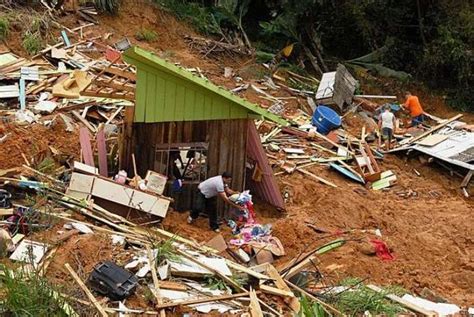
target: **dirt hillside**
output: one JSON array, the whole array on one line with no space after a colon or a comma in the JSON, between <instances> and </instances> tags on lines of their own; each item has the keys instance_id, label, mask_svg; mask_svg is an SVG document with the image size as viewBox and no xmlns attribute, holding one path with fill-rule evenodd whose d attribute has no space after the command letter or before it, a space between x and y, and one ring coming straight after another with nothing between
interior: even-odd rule
<instances>
[{"instance_id":1,"label":"dirt hillside","mask_svg":"<svg viewBox=\"0 0 474 317\"><path fill-rule=\"evenodd\" d=\"M385 170L391 169L397 176L399 184L387 191L372 191L345 179L325 167L315 167L310 170L316 174L334 182L339 188L331 188L299 174L277 176L281 189L288 192L290 198L286 213L269 215L265 206L258 206L260 222L273 222L274 234L283 242L287 255L279 259L277 264L282 264L301 253L340 236L349 240L344 246L321 257L318 267L327 278L327 282L339 280L345 277L367 277L369 282L381 285L400 285L419 294L426 288L457 304L474 305L474 261L474 222L473 218L474 200L463 198L459 190L461 179L432 164L420 162L417 158L408 159L401 154L386 156L380 166ZM99 16L100 25L88 28L84 36L91 37L112 33L107 43L112 43L126 37L135 43L185 67L199 67L205 75L216 83L231 88L235 87L235 81L223 77L223 67L231 67L246 80L251 78L252 70L257 69L252 59L223 58L218 60L203 57L189 48L184 39L184 35L195 34L192 28L167 13L140 0L124 1L118 17ZM78 157L79 151L77 135L65 134L63 126L46 131L43 127L36 125L31 129L16 128L2 146L4 150L0 157L0 169L23 165L22 151L28 159L36 151L47 151L51 145L64 153ZM212 237L213 233L202 230L205 220L201 218L195 226L186 224L186 214L173 212L164 221L165 228L202 242ZM376 257L365 255L361 250L372 235L368 233L355 233L361 230L381 229L382 238L392 250L396 260L384 262ZM443 117L456 113L445 105L442 97L432 95L423 90L419 90L421 97L425 98L428 112ZM136 41L133 36L142 28L152 29L159 34L154 42L145 43ZM307 226L306 221L332 232L354 229L358 229L350 234L335 235L325 238ZM67 15L61 23L69 27L77 27L77 20ZM386 88L385 94L397 93L400 89L393 80ZM248 91L242 94L253 102L262 102L253 92ZM381 93L379 86L365 86L366 93ZM18 43L10 42L9 47L21 54ZM400 192L411 192L409 198L401 197ZM466 121L474 123L473 115L466 115ZM230 237L229 229L224 229L225 236ZM415 175L414 168L419 172L420 176Z\"/></svg>"}]
</instances>

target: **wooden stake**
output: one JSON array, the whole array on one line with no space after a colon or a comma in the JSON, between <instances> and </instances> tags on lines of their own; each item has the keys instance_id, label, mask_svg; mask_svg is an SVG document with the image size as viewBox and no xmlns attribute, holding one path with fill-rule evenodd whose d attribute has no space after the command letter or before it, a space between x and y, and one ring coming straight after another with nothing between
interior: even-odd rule
<instances>
[{"instance_id":1,"label":"wooden stake","mask_svg":"<svg viewBox=\"0 0 474 317\"><path fill-rule=\"evenodd\" d=\"M154 286L154 290L153 293L157 301L158 305L164 304L163 303L162 299L160 296L160 288L156 270L156 262L151 250L149 246L146 247L148 259L151 270L152 277ZM160 315L161 317L165 317L166 313L164 309L160 309Z\"/></svg>"},{"instance_id":2,"label":"wooden stake","mask_svg":"<svg viewBox=\"0 0 474 317\"><path fill-rule=\"evenodd\" d=\"M250 295L250 313L252 317L263 317L263 314L259 303L258 298L253 289L250 289L249 293Z\"/></svg>"},{"instance_id":3,"label":"wooden stake","mask_svg":"<svg viewBox=\"0 0 474 317\"><path fill-rule=\"evenodd\" d=\"M108 315L100 304L94 296L80 278L68 263L65 263L65 266L68 271L73 278L83 291L85 292L89 299L98 311L99 312L101 316L108 317Z\"/></svg>"}]
</instances>

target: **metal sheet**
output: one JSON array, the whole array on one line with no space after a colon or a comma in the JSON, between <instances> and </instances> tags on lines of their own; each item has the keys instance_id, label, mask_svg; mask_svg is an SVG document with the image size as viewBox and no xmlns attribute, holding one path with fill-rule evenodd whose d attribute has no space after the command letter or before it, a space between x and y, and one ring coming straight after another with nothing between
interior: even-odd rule
<instances>
[{"instance_id":1,"label":"metal sheet","mask_svg":"<svg viewBox=\"0 0 474 317\"><path fill-rule=\"evenodd\" d=\"M284 209L285 206L283 198L273 174L273 170L269 164L267 157L260 140L260 137L253 121L250 121L248 129L247 150L247 155L258 163L263 175L261 182L256 182L249 180L250 181L260 197L272 205L278 208Z\"/></svg>"}]
</instances>

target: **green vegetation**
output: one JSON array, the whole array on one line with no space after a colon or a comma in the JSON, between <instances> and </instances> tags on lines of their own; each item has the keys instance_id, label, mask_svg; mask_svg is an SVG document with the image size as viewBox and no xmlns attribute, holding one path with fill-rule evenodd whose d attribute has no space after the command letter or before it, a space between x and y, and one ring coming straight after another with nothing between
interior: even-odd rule
<instances>
[{"instance_id":1,"label":"green vegetation","mask_svg":"<svg viewBox=\"0 0 474 317\"><path fill-rule=\"evenodd\" d=\"M107 12L111 14L116 14L118 11L120 4L120 0L94 0L95 7L99 10L105 12Z\"/></svg>"},{"instance_id":2,"label":"green vegetation","mask_svg":"<svg viewBox=\"0 0 474 317\"><path fill-rule=\"evenodd\" d=\"M460 109L474 111L474 97L469 88L474 85L474 59L472 53L474 45L474 7L467 1L440 0L435 6L429 2L406 0L394 2L390 0L334 1L310 0L264 0L252 5L252 10L248 10L249 0L188 1L182 0L155 0L158 4L172 12L179 18L187 21L200 32L219 36L223 41L257 47L259 61L269 62L273 53L278 63L282 60L282 48L294 42L293 52L284 58L293 64L302 65L318 74L335 68L336 64L342 62L349 66L354 64L369 69L377 75L393 77L404 81L412 79L424 82L430 87L448 95L448 101Z\"/></svg>"},{"instance_id":3,"label":"green vegetation","mask_svg":"<svg viewBox=\"0 0 474 317\"><path fill-rule=\"evenodd\" d=\"M206 286L210 288L212 290L221 290L223 291L228 289L226 284L222 279L212 276L211 276L206 279Z\"/></svg>"},{"instance_id":4,"label":"green vegetation","mask_svg":"<svg viewBox=\"0 0 474 317\"><path fill-rule=\"evenodd\" d=\"M5 40L7 37L9 32L10 24L10 23L7 17L3 16L1 16L0 19L0 41Z\"/></svg>"},{"instance_id":5,"label":"green vegetation","mask_svg":"<svg viewBox=\"0 0 474 317\"><path fill-rule=\"evenodd\" d=\"M359 279L350 278L341 282L341 285L348 286L348 289L336 295L331 300L336 308L347 315L353 316L357 316L364 313L365 311L369 311L373 315L379 315L394 316L404 311L402 307L395 303L385 298L385 295L389 293L393 293L401 295L401 288L393 287L387 288L381 293L376 292L363 285Z\"/></svg>"},{"instance_id":6,"label":"green vegetation","mask_svg":"<svg viewBox=\"0 0 474 317\"><path fill-rule=\"evenodd\" d=\"M320 304L316 302L312 302L305 296L303 296L300 300L301 310L300 308L299 316L302 317L322 317L329 316Z\"/></svg>"},{"instance_id":7,"label":"green vegetation","mask_svg":"<svg viewBox=\"0 0 474 317\"><path fill-rule=\"evenodd\" d=\"M57 292L53 288L46 279L36 272L29 273L25 267L21 267L15 271L11 270L2 264L0 267L0 286L2 290L2 295L0 299L0 307L2 315L13 316L66 316L63 309L67 303L63 298L59 297Z\"/></svg>"},{"instance_id":8,"label":"green vegetation","mask_svg":"<svg viewBox=\"0 0 474 317\"><path fill-rule=\"evenodd\" d=\"M165 260L169 260L172 261L177 262L181 261L181 257L176 253L174 243L176 239L177 238L173 237L172 238L162 241L157 242L153 241L152 244L152 249L156 250L156 261L155 261L157 266L161 265Z\"/></svg>"},{"instance_id":9,"label":"green vegetation","mask_svg":"<svg viewBox=\"0 0 474 317\"><path fill-rule=\"evenodd\" d=\"M22 44L23 47L27 53L33 55L40 51L42 44L41 36L37 33L32 33L28 31L24 34Z\"/></svg>"},{"instance_id":10,"label":"green vegetation","mask_svg":"<svg viewBox=\"0 0 474 317\"><path fill-rule=\"evenodd\" d=\"M158 38L158 34L154 31L149 29L143 28L141 30L137 31L136 35L135 33L135 38L140 41L152 42L156 40Z\"/></svg>"}]
</instances>

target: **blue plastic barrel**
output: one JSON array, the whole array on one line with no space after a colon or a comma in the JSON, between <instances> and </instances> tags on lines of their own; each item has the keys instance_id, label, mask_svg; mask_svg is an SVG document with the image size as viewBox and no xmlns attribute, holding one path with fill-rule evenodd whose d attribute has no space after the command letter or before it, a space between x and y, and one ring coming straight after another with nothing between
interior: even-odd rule
<instances>
[{"instance_id":1,"label":"blue plastic barrel","mask_svg":"<svg viewBox=\"0 0 474 317\"><path fill-rule=\"evenodd\" d=\"M339 115L335 111L330 108L326 106L318 106L314 112L312 119L312 123L316 128L319 133L326 135L332 130L337 128L342 124L341 119Z\"/></svg>"}]
</instances>

